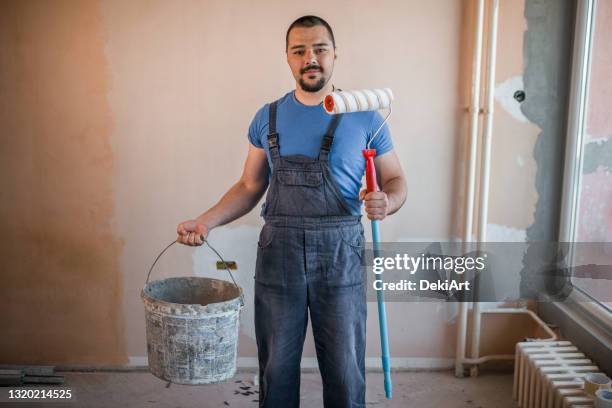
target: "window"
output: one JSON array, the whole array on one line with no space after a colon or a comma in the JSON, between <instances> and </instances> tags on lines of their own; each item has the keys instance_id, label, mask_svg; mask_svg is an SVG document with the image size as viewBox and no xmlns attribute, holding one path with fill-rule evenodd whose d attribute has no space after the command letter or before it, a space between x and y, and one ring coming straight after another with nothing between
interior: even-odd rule
<instances>
[{"instance_id":1,"label":"window","mask_svg":"<svg viewBox=\"0 0 612 408\"><path fill-rule=\"evenodd\" d=\"M612 106L612 19L612 1L585 0L579 3L576 28L570 101L564 180L564 196L561 221L560 241L576 243L570 255L570 264L576 266L572 280L575 289L608 312L612 312L612 238L612 114L610 110Z\"/></svg>"}]
</instances>

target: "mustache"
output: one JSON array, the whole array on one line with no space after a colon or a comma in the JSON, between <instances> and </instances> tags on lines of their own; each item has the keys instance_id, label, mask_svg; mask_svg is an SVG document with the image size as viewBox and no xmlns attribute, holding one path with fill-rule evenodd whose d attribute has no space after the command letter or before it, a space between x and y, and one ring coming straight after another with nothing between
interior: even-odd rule
<instances>
[{"instance_id":1,"label":"mustache","mask_svg":"<svg viewBox=\"0 0 612 408\"><path fill-rule=\"evenodd\" d=\"M307 71L309 70L313 70L318 71L322 73L324 72L322 67L318 66L308 66L304 68L303 67L300 71L300 74L303 75Z\"/></svg>"}]
</instances>

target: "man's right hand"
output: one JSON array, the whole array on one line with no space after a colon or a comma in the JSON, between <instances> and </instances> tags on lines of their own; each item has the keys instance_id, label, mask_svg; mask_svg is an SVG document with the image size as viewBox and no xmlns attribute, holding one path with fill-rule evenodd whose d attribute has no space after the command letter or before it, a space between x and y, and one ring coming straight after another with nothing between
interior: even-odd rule
<instances>
[{"instance_id":1,"label":"man's right hand","mask_svg":"<svg viewBox=\"0 0 612 408\"><path fill-rule=\"evenodd\" d=\"M177 232L178 236L177 241L182 244L190 246L199 246L203 244L203 238L205 239L208 235L208 230L204 224L196 220L189 220L180 223L177 228Z\"/></svg>"}]
</instances>

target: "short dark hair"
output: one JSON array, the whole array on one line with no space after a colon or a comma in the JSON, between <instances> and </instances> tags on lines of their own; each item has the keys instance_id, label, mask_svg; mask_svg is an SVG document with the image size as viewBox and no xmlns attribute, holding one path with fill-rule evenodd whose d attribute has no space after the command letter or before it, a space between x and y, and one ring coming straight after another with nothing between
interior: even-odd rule
<instances>
[{"instance_id":1,"label":"short dark hair","mask_svg":"<svg viewBox=\"0 0 612 408\"><path fill-rule=\"evenodd\" d=\"M335 41L334 37L333 32L330 26L325 20L320 17L312 15L306 15L308 16L303 16L295 20L289 27L286 33L286 51L288 48L288 42L289 34L292 29L296 27L304 27L308 28L316 26L321 26L325 27L329 35L332 42L333 47L335 48Z\"/></svg>"}]
</instances>

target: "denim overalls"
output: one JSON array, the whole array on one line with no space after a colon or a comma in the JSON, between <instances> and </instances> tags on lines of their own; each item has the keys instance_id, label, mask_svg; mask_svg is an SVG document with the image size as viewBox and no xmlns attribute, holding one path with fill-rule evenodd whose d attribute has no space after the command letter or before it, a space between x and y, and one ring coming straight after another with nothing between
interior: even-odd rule
<instances>
[{"instance_id":1,"label":"denim overalls","mask_svg":"<svg viewBox=\"0 0 612 408\"><path fill-rule=\"evenodd\" d=\"M342 116L335 115L325 135L318 159L298 155L281 157L279 151L279 136L276 132L276 101L270 105L268 142L272 165L272 173L268 192L262 212L265 222L259 238L255 277L255 327L258 350L260 386L259 407L290 408L299 406L300 364L307 325L309 309L319 366L322 378L325 408L365 407L365 385L366 273L362 263L364 244L363 227L358 216L352 215L331 173L328 160L335 130Z\"/></svg>"}]
</instances>

